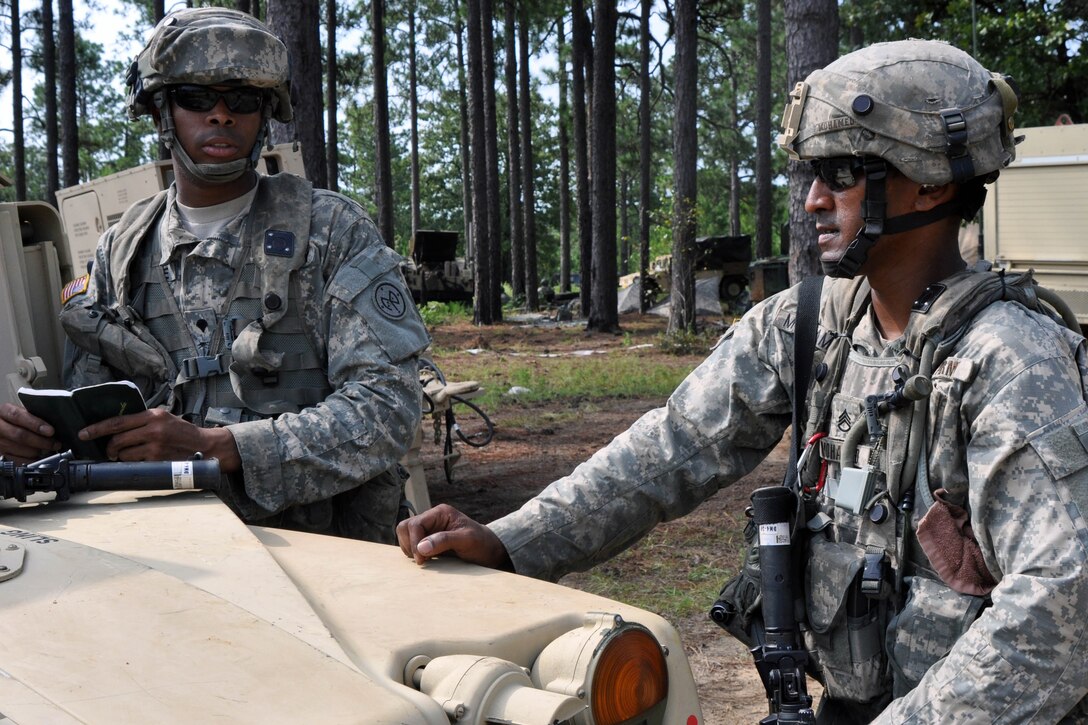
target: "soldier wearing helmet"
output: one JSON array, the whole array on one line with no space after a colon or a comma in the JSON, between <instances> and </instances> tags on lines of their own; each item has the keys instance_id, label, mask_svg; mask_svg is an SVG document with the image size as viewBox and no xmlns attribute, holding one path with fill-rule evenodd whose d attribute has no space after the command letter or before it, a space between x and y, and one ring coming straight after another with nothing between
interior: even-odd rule
<instances>
[{"instance_id":1,"label":"soldier wearing helmet","mask_svg":"<svg viewBox=\"0 0 1088 725\"><path fill-rule=\"evenodd\" d=\"M419 563L443 553L545 579L593 566L631 545L660 521L682 515L749 472L776 447L792 421L791 462L783 484L796 496L794 549L800 552L794 609L812 673L824 686L816 722L843 723L1083 721L1087 713L1088 661L1080 647L1088 631L1082 612L1088 604L1088 415L1083 384L1088 365L1082 336L1058 324L1030 277L967 268L958 251L959 224L979 210L986 186L1013 157L1015 94L1006 77L988 72L969 55L941 41L902 41L860 49L815 72L793 90L779 143L794 157L811 161L817 172L805 204L816 225L826 279L816 277L754 306L667 401L518 511L484 527L444 504L398 525L400 547ZM723 590L719 623L750 645L759 628L759 567L752 559Z\"/></svg>"},{"instance_id":2,"label":"soldier wearing helmet","mask_svg":"<svg viewBox=\"0 0 1088 725\"><path fill-rule=\"evenodd\" d=\"M129 68L127 80L129 91L126 104L129 117L134 120L148 113L155 117L161 141L187 173L207 184L222 184L236 180L256 166L262 143L268 136L268 122L271 118L284 123L291 121L292 110L286 46L259 21L245 13L223 9L200 9L173 13L158 25L146 46ZM178 103L177 94L182 93L182 107L187 110L202 109L212 98L196 96L199 87L221 87L229 109L256 107L260 115L260 132L254 145L245 156L229 162L197 164L178 141L172 106Z\"/></svg>"},{"instance_id":3,"label":"soldier wearing helmet","mask_svg":"<svg viewBox=\"0 0 1088 725\"><path fill-rule=\"evenodd\" d=\"M172 460L200 453L218 458L225 475L224 498L248 522L391 542L405 502L399 461L409 446L421 419L417 356L429 340L399 270L401 258L384 243L371 220L356 203L288 174L262 176L254 169L271 120L288 121L292 116L286 47L262 22L235 10L211 7L176 11L160 22L129 71L128 112L133 119L149 113L171 154L176 179L168 190L134 204L101 238L84 292L65 300L61 321L73 346L66 383L74 387L115 379L132 379L142 389L150 410L88 426L86 437L110 436L108 452L116 460ZM49 427L14 405L0 409L0 451L19 460L35 459L56 446Z\"/></svg>"}]
</instances>

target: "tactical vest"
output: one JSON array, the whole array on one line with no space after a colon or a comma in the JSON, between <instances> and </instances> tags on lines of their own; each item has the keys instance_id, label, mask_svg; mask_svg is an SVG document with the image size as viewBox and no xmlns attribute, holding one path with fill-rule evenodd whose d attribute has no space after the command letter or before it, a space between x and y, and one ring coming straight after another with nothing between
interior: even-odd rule
<instances>
[{"instance_id":1,"label":"tactical vest","mask_svg":"<svg viewBox=\"0 0 1088 725\"><path fill-rule=\"evenodd\" d=\"M911 531L933 501L928 478L926 437L929 421L926 386L975 316L997 300L1014 300L1039 313L1047 311L1037 300L1031 275L1007 275L989 272L964 272L929 287L916 302L902 341L870 356L852 350L852 336L869 309L869 287L865 279L830 283L824 294L804 439L809 445L800 470L808 521L805 591L807 626L804 636L829 696L839 701L882 703L911 691L930 667L944 656L989 602L986 597L960 594L938 580Z\"/></svg>"},{"instance_id":2,"label":"tactical vest","mask_svg":"<svg viewBox=\"0 0 1088 725\"><path fill-rule=\"evenodd\" d=\"M109 272L118 295L109 312L92 326L84 314L66 314L65 327L77 342L117 369L140 377L155 403L166 403L173 412L198 425L224 425L298 411L322 401L331 393L323 360L325 350L315 350L300 321L298 281L291 275L305 263L308 247L312 184L291 174L260 178L258 189L241 234L242 250L224 309L212 311L214 319L200 320L212 330L209 344L201 348L194 342L186 316L182 313L158 263L160 246L156 230L166 203L167 191L131 208L120 221L111 251Z\"/></svg>"}]
</instances>

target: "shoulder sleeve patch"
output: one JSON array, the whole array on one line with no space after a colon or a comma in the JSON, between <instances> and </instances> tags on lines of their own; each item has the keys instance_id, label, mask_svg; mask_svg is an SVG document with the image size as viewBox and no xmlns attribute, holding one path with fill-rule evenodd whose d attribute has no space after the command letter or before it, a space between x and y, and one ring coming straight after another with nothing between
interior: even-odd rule
<instances>
[{"instance_id":1,"label":"shoulder sleeve patch","mask_svg":"<svg viewBox=\"0 0 1088 725\"><path fill-rule=\"evenodd\" d=\"M384 316L392 320L401 320L407 312L411 303L408 299L401 286L387 281L383 281L374 286L373 296L374 307Z\"/></svg>"},{"instance_id":2,"label":"shoulder sleeve patch","mask_svg":"<svg viewBox=\"0 0 1088 725\"><path fill-rule=\"evenodd\" d=\"M1030 444L1039 456L1053 478L1059 480L1088 467L1088 416L1082 415L1069 425L1060 427L1031 440Z\"/></svg>"},{"instance_id":3,"label":"shoulder sleeve patch","mask_svg":"<svg viewBox=\"0 0 1088 725\"><path fill-rule=\"evenodd\" d=\"M84 294L88 290L90 277L89 275L84 275L71 281L65 285L61 292L61 304L64 305L70 300L78 295Z\"/></svg>"},{"instance_id":4,"label":"shoulder sleeve patch","mask_svg":"<svg viewBox=\"0 0 1088 725\"><path fill-rule=\"evenodd\" d=\"M365 249L344 265L336 274L329 284L329 293L344 302L349 304L374 285L376 291L375 281L384 281L385 276L393 270L398 269L403 258L391 249L383 245L373 245Z\"/></svg>"}]
</instances>

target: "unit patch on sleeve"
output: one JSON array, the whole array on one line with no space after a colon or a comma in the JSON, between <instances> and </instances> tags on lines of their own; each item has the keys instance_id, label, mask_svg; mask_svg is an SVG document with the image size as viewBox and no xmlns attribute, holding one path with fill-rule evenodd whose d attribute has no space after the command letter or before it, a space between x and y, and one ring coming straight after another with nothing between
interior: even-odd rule
<instances>
[{"instance_id":1,"label":"unit patch on sleeve","mask_svg":"<svg viewBox=\"0 0 1088 725\"><path fill-rule=\"evenodd\" d=\"M405 316L407 309L407 302L401 290L394 284L387 282L382 282L376 286L374 293L374 303L378 310L385 316L394 320L398 320Z\"/></svg>"}]
</instances>

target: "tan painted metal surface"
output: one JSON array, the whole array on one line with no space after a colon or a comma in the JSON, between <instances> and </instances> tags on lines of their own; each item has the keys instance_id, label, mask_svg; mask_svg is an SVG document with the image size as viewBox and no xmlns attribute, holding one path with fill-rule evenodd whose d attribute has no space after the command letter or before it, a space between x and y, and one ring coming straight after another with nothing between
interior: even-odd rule
<instances>
[{"instance_id":1,"label":"tan painted metal surface","mask_svg":"<svg viewBox=\"0 0 1088 725\"><path fill-rule=\"evenodd\" d=\"M658 616L580 591L452 561L438 561L418 568L395 547L244 525L214 496L200 492L132 493L78 494L70 502L0 503L0 549L8 541L25 548L23 571L0 585L0 714L17 723L60 722L361 722L449 723L448 710L404 678L406 669L448 656L492 657L510 664L487 664L496 673L494 683L482 676L465 701L524 714L527 701L568 715L577 704L524 685L535 658L552 640L582 624L588 612L610 611L650 629L668 652L670 695L663 723L701 721L691 673L676 631Z\"/></svg>"},{"instance_id":2,"label":"tan painted metal surface","mask_svg":"<svg viewBox=\"0 0 1088 725\"><path fill-rule=\"evenodd\" d=\"M1088 124L1018 128L1025 140L1017 146L1017 157L992 186L984 206L983 227L984 257L1011 271L1035 270L1038 282L1059 294L1072 308L1081 324L1088 323L1088 212Z\"/></svg>"}]
</instances>

